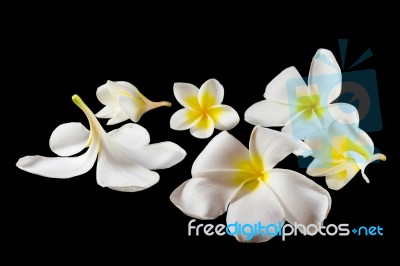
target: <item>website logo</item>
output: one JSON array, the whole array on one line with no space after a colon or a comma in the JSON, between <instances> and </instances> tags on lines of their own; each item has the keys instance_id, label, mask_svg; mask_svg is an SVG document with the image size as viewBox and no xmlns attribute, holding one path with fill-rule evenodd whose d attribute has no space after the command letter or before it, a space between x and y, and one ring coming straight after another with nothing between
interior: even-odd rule
<instances>
[{"instance_id":1,"label":"website logo","mask_svg":"<svg viewBox=\"0 0 400 266\"><path fill-rule=\"evenodd\" d=\"M288 236L296 236L299 234L310 236L314 236L318 234L322 236L349 236L351 232L355 235L360 236L383 236L383 228L380 226L364 226L356 227L351 230L350 224L338 224L340 225L330 224L325 226L321 225L310 224L306 226L295 222L293 225L288 223L286 224L278 223L264 224L261 222L254 224L242 224L237 222L226 225L224 224L219 224L215 226L212 224L202 224L204 223L195 224L197 219L191 219L188 224L188 236L198 236L202 234L209 236L222 236L226 235L233 236L237 235L246 237L246 240L250 240L257 235L265 236L268 235L272 237L279 236L284 242Z\"/></svg>"}]
</instances>

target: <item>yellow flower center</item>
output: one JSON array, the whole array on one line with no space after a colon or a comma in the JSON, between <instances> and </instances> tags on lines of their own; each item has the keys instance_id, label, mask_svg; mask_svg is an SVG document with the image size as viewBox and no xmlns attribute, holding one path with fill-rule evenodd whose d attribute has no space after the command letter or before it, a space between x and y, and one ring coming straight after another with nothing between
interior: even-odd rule
<instances>
[{"instance_id":1,"label":"yellow flower center","mask_svg":"<svg viewBox=\"0 0 400 266\"><path fill-rule=\"evenodd\" d=\"M198 120L197 125L200 129L205 129L211 126L211 122L210 117L214 122L218 121L219 117L223 112L220 107L214 107L216 100L214 96L208 93L205 93L200 100L202 104L200 106L199 100L197 96L192 96L185 99L186 103L193 109L187 112L187 119L192 122Z\"/></svg>"},{"instance_id":2,"label":"yellow flower center","mask_svg":"<svg viewBox=\"0 0 400 266\"><path fill-rule=\"evenodd\" d=\"M318 117L322 117L324 113L325 110L320 106L320 99L319 95L313 95L311 96L305 96L297 97L298 101L298 104L296 108L296 112L301 113L305 117L303 118L308 119L312 118L313 113L314 114Z\"/></svg>"},{"instance_id":3,"label":"yellow flower center","mask_svg":"<svg viewBox=\"0 0 400 266\"><path fill-rule=\"evenodd\" d=\"M236 164L236 168L240 170L234 180L236 185L240 185L245 183L244 188L247 189L253 190L257 189L262 182L268 182L268 172L264 168L261 157L255 154L251 160L246 159L244 160L238 160Z\"/></svg>"}]
</instances>

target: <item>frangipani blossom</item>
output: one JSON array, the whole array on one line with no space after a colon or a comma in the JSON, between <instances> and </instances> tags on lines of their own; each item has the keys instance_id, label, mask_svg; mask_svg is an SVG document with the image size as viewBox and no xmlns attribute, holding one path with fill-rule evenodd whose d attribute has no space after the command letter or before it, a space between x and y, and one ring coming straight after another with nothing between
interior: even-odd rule
<instances>
[{"instance_id":1,"label":"frangipani blossom","mask_svg":"<svg viewBox=\"0 0 400 266\"><path fill-rule=\"evenodd\" d=\"M130 123L110 132L106 133L92 112L86 105L79 96L75 95L71 98L77 106L85 113L90 125L90 132L80 123L75 122L62 124L54 130L50 138L50 147L58 156L70 156L78 153L88 146L87 151L81 155L73 157L57 157L27 156L18 160L17 167L28 172L47 177L64 179L84 174L90 170L98 157L97 168L97 183L101 186L120 191L133 192L145 189L157 183L159 179L159 174L151 170L168 168L180 162L186 156L186 152L179 146L171 142L164 142L149 145L150 138L146 129L136 124Z\"/></svg>"},{"instance_id":2,"label":"frangipani blossom","mask_svg":"<svg viewBox=\"0 0 400 266\"><path fill-rule=\"evenodd\" d=\"M308 146L286 134L257 126L253 131L250 139L249 150L228 132L224 131L214 137L194 162L192 169L192 178L184 182L171 194L170 199L182 212L191 217L202 219L214 219L227 211L227 224L235 223L244 224L256 224L260 222L264 225L284 223L285 220L291 223L298 223L307 226L311 224L320 225L326 217L330 209L331 199L328 192L308 178L299 173L290 170L273 168L274 166L291 153L308 155L310 151ZM243 242L263 242L273 238L269 234L256 234L250 241L245 235L235 235L237 240Z\"/></svg>"},{"instance_id":3,"label":"frangipani blossom","mask_svg":"<svg viewBox=\"0 0 400 266\"><path fill-rule=\"evenodd\" d=\"M179 103L184 107L173 114L170 121L171 128L175 130L185 130L190 129L190 133L195 137L200 138L208 138L213 134L214 128L221 130L230 130L238 124L240 119L238 113L230 106L221 104L224 97L224 88L216 79L209 79L199 89L194 85L187 83L174 83L174 94Z\"/></svg>"},{"instance_id":4,"label":"frangipani blossom","mask_svg":"<svg viewBox=\"0 0 400 266\"><path fill-rule=\"evenodd\" d=\"M290 67L284 70L267 85L264 95L266 99L254 104L245 111L245 120L251 124L269 127L278 127L283 126L282 132L288 133L298 138L303 139L310 133L329 126L331 122L342 118L347 123L358 125L359 121L359 117L357 109L352 105L344 103L332 103L341 94L341 87L342 77L340 68L334 56L329 50L323 49L319 49L316 53L312 61L309 74L307 86L295 67Z\"/></svg>"},{"instance_id":5,"label":"frangipani blossom","mask_svg":"<svg viewBox=\"0 0 400 266\"><path fill-rule=\"evenodd\" d=\"M163 106L171 107L171 103L166 101L156 102L151 101L144 96L137 88L128 82L120 81L115 82L107 81L107 83L99 87L98 88L96 93L98 100L106 106L95 115L99 118L110 118L107 123L107 125L113 125L130 119L134 122L138 122L144 113L155 108Z\"/></svg>"},{"instance_id":6,"label":"frangipani blossom","mask_svg":"<svg viewBox=\"0 0 400 266\"><path fill-rule=\"evenodd\" d=\"M366 132L353 125L343 123L343 121L334 121L329 127L316 132L308 136L304 141L313 149L313 157L315 158L307 168L307 174L311 176L326 176L326 182L329 188L335 190L343 188L361 169L361 173L366 182L369 183L369 180L365 173L365 168L372 162L376 160L386 160L386 156L382 154L374 154L374 146L373 142Z\"/></svg>"}]
</instances>

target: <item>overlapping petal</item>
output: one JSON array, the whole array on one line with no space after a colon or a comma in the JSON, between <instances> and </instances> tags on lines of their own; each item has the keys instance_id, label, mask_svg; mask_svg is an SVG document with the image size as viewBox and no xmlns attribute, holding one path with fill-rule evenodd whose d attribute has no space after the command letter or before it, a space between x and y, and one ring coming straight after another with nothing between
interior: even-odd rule
<instances>
[{"instance_id":1,"label":"overlapping petal","mask_svg":"<svg viewBox=\"0 0 400 266\"><path fill-rule=\"evenodd\" d=\"M346 123L342 120L338 120L331 123L329 127L315 132L305 138L305 142L312 148L314 160L307 168L307 173L312 176L326 176L326 181L329 188L337 190L345 186L357 173L360 169L363 177L368 184L369 180L364 171L369 163L376 160L386 160L385 156L381 154L374 154L374 145L369 135L355 125Z\"/></svg>"},{"instance_id":2,"label":"overlapping petal","mask_svg":"<svg viewBox=\"0 0 400 266\"><path fill-rule=\"evenodd\" d=\"M247 109L244 115L246 121L254 125L258 125L266 127L275 127L284 126L290 118L290 107L286 104L275 102L271 100L263 100L254 104Z\"/></svg>"},{"instance_id":3,"label":"overlapping petal","mask_svg":"<svg viewBox=\"0 0 400 266\"><path fill-rule=\"evenodd\" d=\"M228 130L236 126L240 119L236 111L230 106L221 104L224 96L224 88L216 79L209 79L199 89L193 85L188 83L174 83L174 94L177 100L184 108L179 110L172 115L170 122L170 127L175 130L185 130L190 129L190 133L197 138L209 138L213 133L215 128L222 130Z\"/></svg>"},{"instance_id":4,"label":"overlapping petal","mask_svg":"<svg viewBox=\"0 0 400 266\"><path fill-rule=\"evenodd\" d=\"M27 156L19 159L16 165L19 168L24 171L43 176L53 178L58 178L63 179L81 175L89 171L93 166L97 158L99 147L99 142L97 139L93 139L91 144L89 148L84 154L74 157L55 157L33 156Z\"/></svg>"},{"instance_id":5,"label":"overlapping petal","mask_svg":"<svg viewBox=\"0 0 400 266\"><path fill-rule=\"evenodd\" d=\"M146 189L159 181L159 174L148 169L162 169L170 167L180 162L186 156L186 152L179 146L171 142L164 142L149 145L150 137L146 129L138 125L128 124L107 134L101 126L94 114L78 96L74 94L72 98L76 105L85 113L90 125L90 133L81 123L66 123L56 128L50 139L50 146L55 153L64 156L76 154L88 146L88 150L84 154L74 157L51 158L40 156L28 156L20 159L16 166L28 172L48 177L59 178L67 178L83 174L90 170L98 157L96 177L99 185L120 191L132 192Z\"/></svg>"},{"instance_id":6,"label":"overlapping petal","mask_svg":"<svg viewBox=\"0 0 400 266\"><path fill-rule=\"evenodd\" d=\"M311 155L311 150L305 143L286 134L273 130L256 126L251 134L249 147L251 159L255 166L262 165L266 168L264 170L272 169L274 166L290 154L293 153L305 157Z\"/></svg>"},{"instance_id":7,"label":"overlapping petal","mask_svg":"<svg viewBox=\"0 0 400 266\"><path fill-rule=\"evenodd\" d=\"M283 225L285 219L291 222L303 223L307 226L313 222L317 225L322 224L330 209L331 200L327 191L301 174L288 170L272 168L289 153L306 154L310 153L310 149L306 144L283 133L255 126L250 141L250 151L243 146L237 139L225 131L214 137L194 162L192 168L192 178L186 181L172 193L170 199L182 212L189 216L200 219L213 219L227 211L227 218L228 230L241 242L263 242L269 240L279 232L259 231L255 233L239 233L228 226L238 224L243 227L256 224L267 225L273 225L276 231Z\"/></svg>"},{"instance_id":8,"label":"overlapping petal","mask_svg":"<svg viewBox=\"0 0 400 266\"><path fill-rule=\"evenodd\" d=\"M116 124L130 119L135 122L138 122L144 113L155 108L163 106L171 106L171 103L166 101L158 102L153 102L148 99L134 86L128 82L120 81L115 82L107 81L108 82L98 88L96 94L100 102L106 106L96 114L97 117L102 118L109 118L107 124L110 125Z\"/></svg>"},{"instance_id":9,"label":"overlapping petal","mask_svg":"<svg viewBox=\"0 0 400 266\"><path fill-rule=\"evenodd\" d=\"M342 103L338 103L330 104L340 95L342 78L341 71L339 66L333 54L329 50L323 49L319 49L313 58L308 79L308 84L307 86L295 67L289 67L283 71L268 84L264 94L265 100L254 104L245 111L245 120L251 124L264 126L268 127L273 126L283 126L282 131L298 138L303 139L314 132L329 126L334 121L341 119L347 122L358 126L359 120L358 110L353 105Z\"/></svg>"},{"instance_id":10,"label":"overlapping petal","mask_svg":"<svg viewBox=\"0 0 400 266\"><path fill-rule=\"evenodd\" d=\"M320 186L303 175L293 171L284 169L274 169L269 173L269 177L267 182L279 200L285 212L285 217L288 222L301 224L307 226L311 224L321 225L327 216L331 205L331 198L328 192Z\"/></svg>"}]
</instances>

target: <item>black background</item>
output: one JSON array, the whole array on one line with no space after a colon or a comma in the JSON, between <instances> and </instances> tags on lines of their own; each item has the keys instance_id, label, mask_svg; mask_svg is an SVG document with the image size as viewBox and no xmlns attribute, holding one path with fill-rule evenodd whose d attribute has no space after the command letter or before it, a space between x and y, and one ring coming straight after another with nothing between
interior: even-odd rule
<instances>
[{"instance_id":1,"label":"black background","mask_svg":"<svg viewBox=\"0 0 400 266\"><path fill-rule=\"evenodd\" d=\"M154 17L132 20L126 17L120 20L113 18L95 18L86 24L72 26L74 13L55 22L56 14L43 20L28 20L16 30L10 31L10 48L4 52L13 58L7 66L10 95L2 99L13 108L5 108L6 122L10 117L6 147L12 147L6 157L7 174L3 176L6 182L2 192L4 216L3 240L10 250L35 250L34 257L44 258L49 254L60 254L63 258L79 254L133 259L148 250L157 254L168 249L171 258L176 258L184 253L196 259L206 258L213 253L233 257L306 248L312 250L322 246L328 255L339 252L351 253L352 247L361 246L369 249L386 248L396 229L390 225L390 206L394 196L389 192L394 173L390 166L396 144L390 142L388 136L389 91L387 42L374 33L358 34L338 30L315 33L285 29L272 31L274 25L260 21L245 24L222 21L205 25L191 23L200 19L176 12L174 22L167 16L152 24ZM366 185L360 173L341 191L330 191L333 202L326 224L349 223L350 227L379 225L384 228L384 236L357 237L352 234L347 237L290 237L284 242L278 237L262 244L243 244L228 236L187 236L187 225L191 218L184 215L169 200L170 193L190 176L191 165L210 140L203 140L192 137L188 131L174 131L168 126L171 115L181 107L173 96L173 82L188 82L199 86L209 78L216 78L223 84L225 91L224 103L235 107L242 120L230 133L247 146L252 127L242 117L249 106L262 99L265 87L272 78L285 68L294 65L302 75L307 76L311 60L318 48L331 49L339 62L338 38L349 38L347 62L352 63L369 47L375 55L353 69L376 69L383 124L383 131L370 133L376 147L389 158L387 162L369 165L366 172L372 182ZM59 124L74 121L89 126L85 116L71 101L71 95L78 94L95 113L103 107L95 96L96 88L108 80L132 82L148 99L172 101L172 108L163 107L146 113L138 123L149 131L152 143L169 140L178 144L187 151L187 157L179 164L169 169L158 171L161 177L159 183L147 190L135 193L116 192L96 185L95 168L84 175L65 180L52 179L29 174L18 169L15 164L20 157L31 155L54 156L47 145L51 133ZM291 155L278 166L305 173L305 169L299 169L296 156ZM106 120L99 120L108 132L123 125L105 126ZM207 223L226 223L224 215ZM326 188L324 177L312 179ZM215 15L202 18L208 21ZM139 15L137 11L132 13L132 17ZM146 258L153 259L159 255L153 255Z\"/></svg>"}]
</instances>

